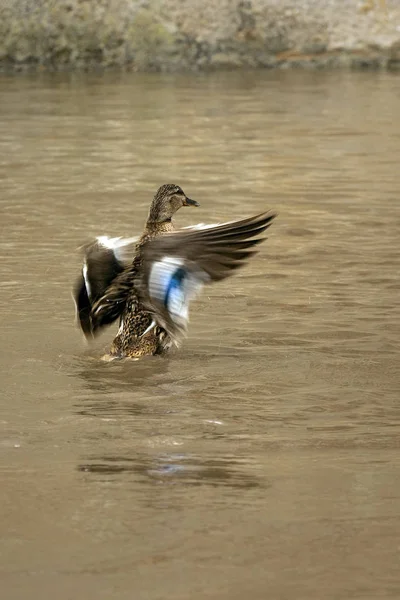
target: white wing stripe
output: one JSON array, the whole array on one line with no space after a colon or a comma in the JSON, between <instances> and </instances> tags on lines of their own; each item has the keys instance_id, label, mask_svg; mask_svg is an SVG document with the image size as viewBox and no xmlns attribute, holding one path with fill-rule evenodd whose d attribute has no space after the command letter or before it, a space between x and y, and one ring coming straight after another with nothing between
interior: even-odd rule
<instances>
[{"instance_id":1,"label":"white wing stripe","mask_svg":"<svg viewBox=\"0 0 400 600\"><path fill-rule=\"evenodd\" d=\"M201 223L194 225L185 227L182 229L189 230L200 230L212 228L227 224L228 223L222 223L208 224Z\"/></svg>"},{"instance_id":2,"label":"white wing stripe","mask_svg":"<svg viewBox=\"0 0 400 600\"><path fill-rule=\"evenodd\" d=\"M82 272L85 284L86 290L89 300L91 300L91 288L88 275L88 268L87 263L85 258L82 270Z\"/></svg>"},{"instance_id":3,"label":"white wing stripe","mask_svg":"<svg viewBox=\"0 0 400 600\"><path fill-rule=\"evenodd\" d=\"M135 244L139 238L137 237L128 238L116 237L112 238L107 236L98 236L96 239L100 245L107 249L112 250L117 260L123 262L125 257L124 252L127 246Z\"/></svg>"}]
</instances>

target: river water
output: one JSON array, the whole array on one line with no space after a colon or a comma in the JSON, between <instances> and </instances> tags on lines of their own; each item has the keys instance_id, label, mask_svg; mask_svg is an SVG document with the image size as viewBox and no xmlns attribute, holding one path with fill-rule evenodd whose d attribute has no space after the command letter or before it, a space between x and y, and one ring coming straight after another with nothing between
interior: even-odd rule
<instances>
[{"instance_id":1,"label":"river water","mask_svg":"<svg viewBox=\"0 0 400 600\"><path fill-rule=\"evenodd\" d=\"M330 600L400 598L400 366L400 174L400 77L384 73L253 72L183 76L122 74L2 76L0 90L1 259L0 264L1 397L0 404L1 587L3 600L42 599L251 600ZM136 362L103 363L100 359L116 328L109 330L93 347L87 348L75 326L70 290L79 268L79 245L99 234L134 236L141 231L153 193L161 183L176 182L202 206L179 211L177 225L231 220L272 208L280 213L257 257L236 277L207 289L191 309L190 335L180 350L165 358L155 357Z\"/></svg>"}]
</instances>

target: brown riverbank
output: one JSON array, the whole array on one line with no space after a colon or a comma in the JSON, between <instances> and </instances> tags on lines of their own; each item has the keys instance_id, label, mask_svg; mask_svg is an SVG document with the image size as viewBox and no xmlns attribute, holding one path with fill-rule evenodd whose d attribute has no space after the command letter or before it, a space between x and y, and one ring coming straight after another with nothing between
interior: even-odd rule
<instances>
[{"instance_id":1,"label":"brown riverbank","mask_svg":"<svg viewBox=\"0 0 400 600\"><path fill-rule=\"evenodd\" d=\"M315 68L331 67L400 69L400 0L230 0L152 0L147 1L119 0L0 0L0 69L5 70L42 69L58 70L120 67L141 71L205 70L209 69L294 67Z\"/></svg>"}]
</instances>

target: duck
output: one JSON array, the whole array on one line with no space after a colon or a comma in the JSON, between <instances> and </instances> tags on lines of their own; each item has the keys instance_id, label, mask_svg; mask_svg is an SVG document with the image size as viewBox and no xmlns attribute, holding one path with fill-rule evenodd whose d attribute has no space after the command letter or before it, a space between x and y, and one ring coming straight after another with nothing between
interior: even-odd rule
<instances>
[{"instance_id":1,"label":"duck","mask_svg":"<svg viewBox=\"0 0 400 600\"><path fill-rule=\"evenodd\" d=\"M145 356L166 354L172 347L179 347L187 334L189 319L189 305L204 286L221 281L234 274L237 269L244 266L256 252L254 248L266 238L262 235L276 217L275 213L268 211L244 219L209 225L202 224L175 230L172 219L177 211L183 207L196 207L200 204L187 196L178 184L163 184L153 198L143 232L139 237L127 238L101 236L83 246L83 263L81 271L73 289L77 323L87 340L91 340L112 323L119 320L119 329L106 356L110 359L123 358L139 359Z\"/></svg>"}]
</instances>

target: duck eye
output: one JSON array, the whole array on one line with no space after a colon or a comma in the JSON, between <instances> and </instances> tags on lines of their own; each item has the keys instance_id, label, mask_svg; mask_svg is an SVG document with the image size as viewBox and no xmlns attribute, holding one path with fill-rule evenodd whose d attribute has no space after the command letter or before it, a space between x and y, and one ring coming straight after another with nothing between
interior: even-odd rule
<instances>
[{"instance_id":1,"label":"duck eye","mask_svg":"<svg viewBox=\"0 0 400 600\"><path fill-rule=\"evenodd\" d=\"M183 194L183 192L181 188L180 187L176 187L174 191L175 194Z\"/></svg>"}]
</instances>

